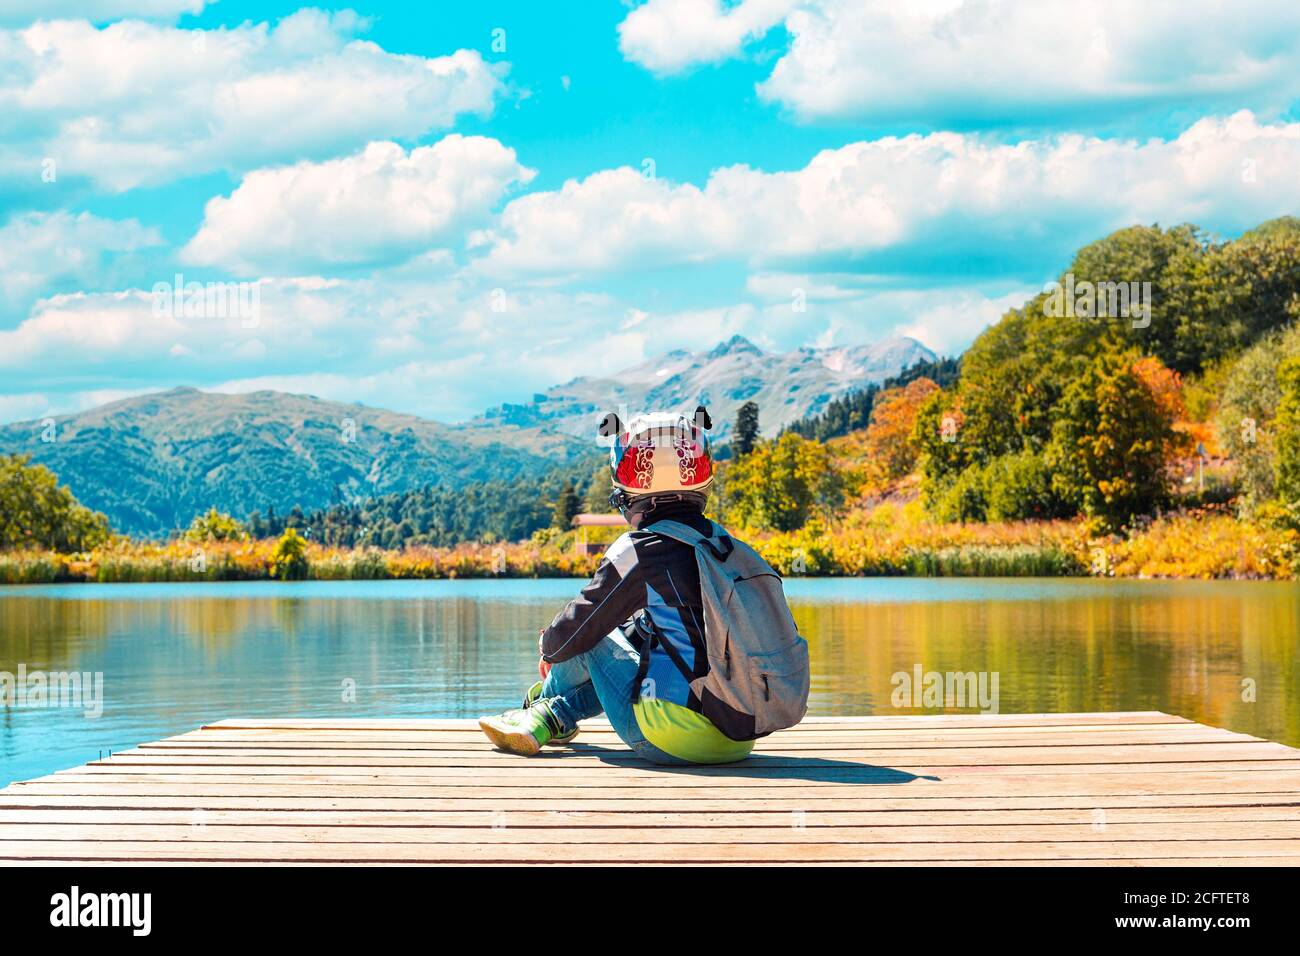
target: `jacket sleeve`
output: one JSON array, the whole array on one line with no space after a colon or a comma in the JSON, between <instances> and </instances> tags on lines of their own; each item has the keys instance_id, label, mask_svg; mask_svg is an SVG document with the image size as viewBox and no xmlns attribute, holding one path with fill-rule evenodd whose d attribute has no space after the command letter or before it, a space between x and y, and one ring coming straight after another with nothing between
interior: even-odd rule
<instances>
[{"instance_id":1,"label":"jacket sleeve","mask_svg":"<svg viewBox=\"0 0 1300 956\"><path fill-rule=\"evenodd\" d=\"M593 648L614 628L624 623L646 604L646 591L642 573L635 560L635 554L631 541L620 539L611 549L615 557L612 561L609 551L601 561L591 580L582 590L556 617L542 635L540 645L542 658L551 663L561 662Z\"/></svg>"}]
</instances>

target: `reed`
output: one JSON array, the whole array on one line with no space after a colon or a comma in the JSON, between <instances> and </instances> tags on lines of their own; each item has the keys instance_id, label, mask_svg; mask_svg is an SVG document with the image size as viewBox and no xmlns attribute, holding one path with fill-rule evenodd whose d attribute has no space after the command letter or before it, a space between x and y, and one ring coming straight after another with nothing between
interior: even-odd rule
<instances>
[{"instance_id":1,"label":"reed","mask_svg":"<svg viewBox=\"0 0 1300 956\"><path fill-rule=\"evenodd\" d=\"M1082 521L1015 522L986 524L935 523L914 504L886 503L868 511L856 511L834 524L816 520L796 532L778 533L734 529L785 576L1077 576L1295 579L1300 573L1300 531L1242 520L1221 510L1204 509L1166 516L1126 536L1093 539ZM0 583L249 581L272 579L276 540L145 543L117 537L99 549L70 555L37 550L0 552ZM412 547L397 551L306 546L307 578L316 580L588 577L600 558L573 553L571 534L512 543L469 543L446 548Z\"/></svg>"}]
</instances>

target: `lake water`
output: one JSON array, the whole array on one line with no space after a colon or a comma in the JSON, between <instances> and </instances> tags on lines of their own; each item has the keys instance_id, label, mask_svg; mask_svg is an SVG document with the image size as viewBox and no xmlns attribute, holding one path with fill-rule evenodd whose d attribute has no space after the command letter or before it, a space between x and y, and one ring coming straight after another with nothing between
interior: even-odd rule
<instances>
[{"instance_id":1,"label":"lake water","mask_svg":"<svg viewBox=\"0 0 1300 956\"><path fill-rule=\"evenodd\" d=\"M481 581L72 585L0 588L0 672L71 671L103 673L103 713L92 719L81 709L5 705L0 711L0 785L50 772L228 717L472 717L514 706L535 673L537 632L582 583L569 580L493 580ZM1300 747L1300 587L1287 583L1066 580L874 579L791 579L786 586L799 627L811 644L813 671L811 714L829 715L941 712L944 708L898 709L891 702L897 672L997 672L999 712L1161 710Z\"/></svg>"}]
</instances>

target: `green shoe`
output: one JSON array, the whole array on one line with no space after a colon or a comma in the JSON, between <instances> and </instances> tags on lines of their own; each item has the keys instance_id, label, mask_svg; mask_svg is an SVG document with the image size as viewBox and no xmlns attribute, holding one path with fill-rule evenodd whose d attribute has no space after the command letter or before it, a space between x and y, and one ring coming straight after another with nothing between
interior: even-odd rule
<instances>
[{"instance_id":1,"label":"green shoe","mask_svg":"<svg viewBox=\"0 0 1300 956\"><path fill-rule=\"evenodd\" d=\"M508 752L523 755L534 755L546 744L555 739L562 731L561 723L551 706L551 699L539 699L526 709L510 710L501 715L480 718L479 726L497 747Z\"/></svg>"},{"instance_id":2,"label":"green shoe","mask_svg":"<svg viewBox=\"0 0 1300 956\"><path fill-rule=\"evenodd\" d=\"M526 710L542 697L543 681L537 681L525 694L522 706ZM555 737L548 741L548 745L559 746L567 744L577 736L579 731L576 727L573 731L566 735Z\"/></svg>"}]
</instances>

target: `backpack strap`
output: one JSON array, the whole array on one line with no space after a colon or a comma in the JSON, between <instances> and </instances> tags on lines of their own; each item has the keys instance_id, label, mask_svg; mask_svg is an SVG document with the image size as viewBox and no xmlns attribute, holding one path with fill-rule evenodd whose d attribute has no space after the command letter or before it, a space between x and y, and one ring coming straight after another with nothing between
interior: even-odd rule
<instances>
[{"instance_id":1,"label":"backpack strap","mask_svg":"<svg viewBox=\"0 0 1300 956\"><path fill-rule=\"evenodd\" d=\"M719 561L725 562L734 550L734 542L718 524L712 522L717 538L709 538L684 523L668 519L662 519L647 526L644 530L651 531L696 548L705 545Z\"/></svg>"},{"instance_id":2,"label":"backpack strap","mask_svg":"<svg viewBox=\"0 0 1300 956\"><path fill-rule=\"evenodd\" d=\"M632 688L631 698L633 705L640 700L641 690L647 675L653 646L658 640L657 632L650 628L644 631L637 627L635 628L643 638L643 643L640 651L639 662Z\"/></svg>"}]
</instances>

